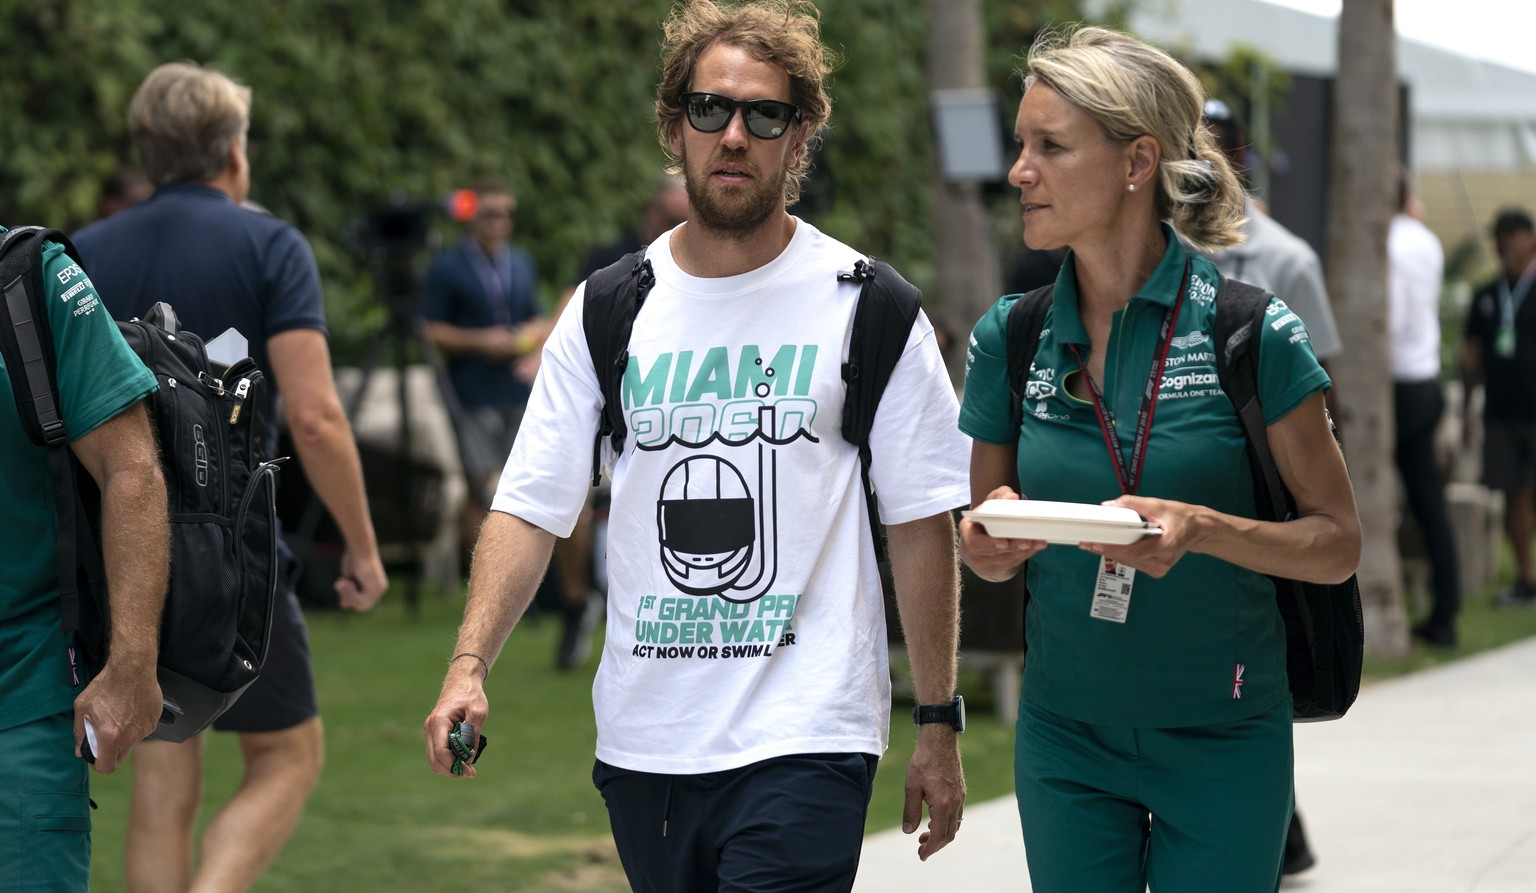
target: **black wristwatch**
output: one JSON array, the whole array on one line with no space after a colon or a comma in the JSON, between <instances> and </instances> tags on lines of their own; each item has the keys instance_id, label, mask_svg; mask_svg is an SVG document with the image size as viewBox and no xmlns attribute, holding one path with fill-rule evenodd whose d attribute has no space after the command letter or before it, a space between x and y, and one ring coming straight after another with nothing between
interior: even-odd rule
<instances>
[{"instance_id":1,"label":"black wristwatch","mask_svg":"<svg viewBox=\"0 0 1536 893\"><path fill-rule=\"evenodd\" d=\"M913 722L918 725L937 723L947 724L958 733L965 732L965 710L963 696L956 695L949 703L940 705L918 705L913 707Z\"/></svg>"}]
</instances>

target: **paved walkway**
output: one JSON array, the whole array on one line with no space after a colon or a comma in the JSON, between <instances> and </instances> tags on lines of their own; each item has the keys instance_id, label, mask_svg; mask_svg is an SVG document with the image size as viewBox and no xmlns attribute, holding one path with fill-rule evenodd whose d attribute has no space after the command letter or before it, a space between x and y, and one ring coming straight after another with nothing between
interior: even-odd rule
<instances>
[{"instance_id":1,"label":"paved walkway","mask_svg":"<svg viewBox=\"0 0 1536 893\"><path fill-rule=\"evenodd\" d=\"M1287 880L1283 890L1310 893L1533 893L1536 889L1536 643L1534 639L1429 670L1369 686L1343 721L1296 726L1298 801L1319 863L1312 870ZM977 893L1030 891L1015 804L1010 797L967 806L962 836L924 864L915 857L915 839L893 830L867 837L855 893L937 890Z\"/></svg>"}]
</instances>

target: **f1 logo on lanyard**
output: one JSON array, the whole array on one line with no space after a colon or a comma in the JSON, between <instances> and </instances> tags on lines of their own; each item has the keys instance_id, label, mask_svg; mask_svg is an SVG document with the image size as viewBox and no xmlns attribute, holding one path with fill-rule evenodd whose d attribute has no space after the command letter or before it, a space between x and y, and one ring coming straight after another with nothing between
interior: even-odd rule
<instances>
[{"instance_id":1,"label":"f1 logo on lanyard","mask_svg":"<svg viewBox=\"0 0 1536 893\"><path fill-rule=\"evenodd\" d=\"M1112 411L1097 384L1089 374L1076 345L1069 346L1088 384L1099 425L1124 494L1135 495L1142 473L1160 384L1190 275L1190 262L1186 260L1182 280L1173 306L1165 311L1160 336L1161 345L1151 366L1138 415L1129 464L1125 460ZM1126 622L1135 569L1101 556L1090 613L1090 617L1121 623Z\"/></svg>"}]
</instances>

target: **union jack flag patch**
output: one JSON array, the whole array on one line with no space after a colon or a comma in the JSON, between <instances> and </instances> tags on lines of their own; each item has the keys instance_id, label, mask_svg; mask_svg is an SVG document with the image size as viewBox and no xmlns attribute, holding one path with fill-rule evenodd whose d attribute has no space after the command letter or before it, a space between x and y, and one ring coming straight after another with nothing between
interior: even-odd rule
<instances>
[{"instance_id":1,"label":"union jack flag patch","mask_svg":"<svg viewBox=\"0 0 1536 893\"><path fill-rule=\"evenodd\" d=\"M1237 663L1235 667L1233 682L1232 699L1242 699L1242 688L1244 681L1245 664Z\"/></svg>"}]
</instances>

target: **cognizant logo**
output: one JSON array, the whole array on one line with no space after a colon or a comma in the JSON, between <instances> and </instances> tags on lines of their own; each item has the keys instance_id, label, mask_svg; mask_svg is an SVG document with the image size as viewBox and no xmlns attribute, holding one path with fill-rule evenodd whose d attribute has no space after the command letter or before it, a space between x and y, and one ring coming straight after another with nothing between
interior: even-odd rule
<instances>
[{"instance_id":1,"label":"cognizant logo","mask_svg":"<svg viewBox=\"0 0 1536 893\"><path fill-rule=\"evenodd\" d=\"M1175 375L1164 377L1161 384L1161 390L1183 391L1188 388L1216 386L1219 382L1216 372L1186 372Z\"/></svg>"}]
</instances>

